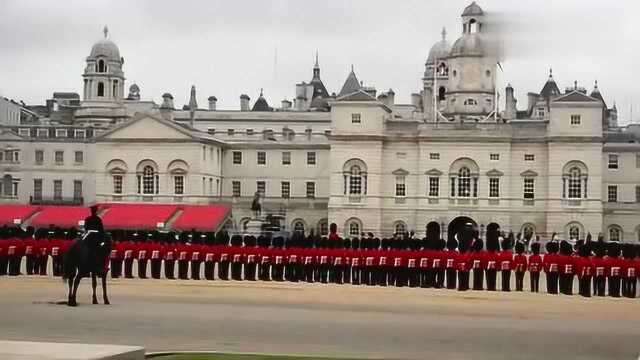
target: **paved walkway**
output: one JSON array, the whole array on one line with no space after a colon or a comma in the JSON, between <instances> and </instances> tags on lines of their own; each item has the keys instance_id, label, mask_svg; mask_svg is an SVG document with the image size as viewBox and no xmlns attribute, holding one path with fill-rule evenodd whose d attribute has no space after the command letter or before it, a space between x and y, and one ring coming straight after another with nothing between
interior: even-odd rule
<instances>
[{"instance_id":1,"label":"paved walkway","mask_svg":"<svg viewBox=\"0 0 640 360\"><path fill-rule=\"evenodd\" d=\"M390 359L425 359L439 356L449 359L636 359L640 353L640 299L583 298L524 293L461 292L445 290L343 286L335 285L249 282L142 280L114 280L110 285L112 306L90 305L90 281L83 280L79 297L80 307L72 308L55 303L65 299L67 289L59 279L34 277L6 278L0 279L0 339L121 344L145 346L148 351L175 350L213 350L239 352L301 353L323 355L360 356Z\"/></svg>"}]
</instances>

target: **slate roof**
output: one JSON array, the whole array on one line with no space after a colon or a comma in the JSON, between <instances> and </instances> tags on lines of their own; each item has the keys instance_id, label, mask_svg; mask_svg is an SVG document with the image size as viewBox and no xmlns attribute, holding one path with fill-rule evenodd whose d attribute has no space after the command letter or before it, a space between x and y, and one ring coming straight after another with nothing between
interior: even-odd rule
<instances>
[{"instance_id":1,"label":"slate roof","mask_svg":"<svg viewBox=\"0 0 640 360\"><path fill-rule=\"evenodd\" d=\"M540 96L547 98L555 96L562 94L561 93L556 83L553 79L554 78L550 77L545 84L540 92Z\"/></svg>"},{"instance_id":2,"label":"slate roof","mask_svg":"<svg viewBox=\"0 0 640 360\"><path fill-rule=\"evenodd\" d=\"M472 3L465 8L462 14L462 16L474 16L483 15L484 13L481 7L474 1Z\"/></svg>"},{"instance_id":3,"label":"slate roof","mask_svg":"<svg viewBox=\"0 0 640 360\"><path fill-rule=\"evenodd\" d=\"M345 82L339 94L338 93L338 97L341 97L355 92L361 89L361 85L357 78L353 69L353 67Z\"/></svg>"},{"instance_id":4,"label":"slate roof","mask_svg":"<svg viewBox=\"0 0 640 360\"><path fill-rule=\"evenodd\" d=\"M584 94L579 91L575 90L571 92L555 99L554 101L557 102L597 102L598 100Z\"/></svg>"}]
</instances>

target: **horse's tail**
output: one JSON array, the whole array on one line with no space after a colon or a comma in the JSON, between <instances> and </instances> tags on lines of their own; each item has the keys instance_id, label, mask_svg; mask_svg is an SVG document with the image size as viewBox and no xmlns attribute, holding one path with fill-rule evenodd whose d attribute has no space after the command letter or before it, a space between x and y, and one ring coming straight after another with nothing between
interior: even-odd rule
<instances>
[{"instance_id":1,"label":"horse's tail","mask_svg":"<svg viewBox=\"0 0 640 360\"><path fill-rule=\"evenodd\" d=\"M78 253L76 249L78 243L76 242L66 251L63 257L63 265L62 280L65 281L69 279L73 279L75 277L79 259L78 258Z\"/></svg>"}]
</instances>

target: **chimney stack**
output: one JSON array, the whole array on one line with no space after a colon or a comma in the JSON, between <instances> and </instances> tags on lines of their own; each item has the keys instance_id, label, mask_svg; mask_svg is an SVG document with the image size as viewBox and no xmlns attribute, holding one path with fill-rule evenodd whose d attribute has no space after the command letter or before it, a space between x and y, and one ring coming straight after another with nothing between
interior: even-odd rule
<instances>
[{"instance_id":1,"label":"chimney stack","mask_svg":"<svg viewBox=\"0 0 640 360\"><path fill-rule=\"evenodd\" d=\"M506 88L506 98L505 102L506 107L504 113L504 119L509 120L516 119L517 110L516 105L517 100L515 99L513 87L509 84Z\"/></svg>"},{"instance_id":2,"label":"chimney stack","mask_svg":"<svg viewBox=\"0 0 640 360\"><path fill-rule=\"evenodd\" d=\"M162 95L163 101L160 107L160 113L162 118L169 121L173 121L174 117L173 110L174 112L174 107L173 96L169 93L165 93Z\"/></svg>"},{"instance_id":3,"label":"chimney stack","mask_svg":"<svg viewBox=\"0 0 640 360\"><path fill-rule=\"evenodd\" d=\"M535 105L538 99L539 95L534 93L528 93L527 96L528 101L528 105L527 108L528 112L532 112L531 111Z\"/></svg>"},{"instance_id":4,"label":"chimney stack","mask_svg":"<svg viewBox=\"0 0 640 360\"><path fill-rule=\"evenodd\" d=\"M248 95L244 94L243 93L240 97L240 110L243 111L250 111L250 98Z\"/></svg>"},{"instance_id":5,"label":"chimney stack","mask_svg":"<svg viewBox=\"0 0 640 360\"><path fill-rule=\"evenodd\" d=\"M393 107L395 104L395 92L390 88L387 93L388 101L388 105L389 107Z\"/></svg>"},{"instance_id":6,"label":"chimney stack","mask_svg":"<svg viewBox=\"0 0 640 360\"><path fill-rule=\"evenodd\" d=\"M216 111L217 98L214 96L210 96L208 99L209 110L212 111Z\"/></svg>"},{"instance_id":7,"label":"chimney stack","mask_svg":"<svg viewBox=\"0 0 640 360\"><path fill-rule=\"evenodd\" d=\"M290 111L292 106L292 104L290 100L284 99L281 103L281 109L284 111Z\"/></svg>"},{"instance_id":8,"label":"chimney stack","mask_svg":"<svg viewBox=\"0 0 640 360\"><path fill-rule=\"evenodd\" d=\"M411 103L416 109L422 111L422 107L421 105L422 99L422 95L417 93L413 93L411 96Z\"/></svg>"}]
</instances>

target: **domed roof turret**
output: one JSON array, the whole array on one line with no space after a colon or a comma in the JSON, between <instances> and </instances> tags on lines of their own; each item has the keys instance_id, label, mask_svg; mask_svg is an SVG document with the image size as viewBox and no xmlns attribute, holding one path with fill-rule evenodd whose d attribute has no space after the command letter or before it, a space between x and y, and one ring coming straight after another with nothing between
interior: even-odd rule
<instances>
[{"instance_id":1,"label":"domed roof turret","mask_svg":"<svg viewBox=\"0 0 640 360\"><path fill-rule=\"evenodd\" d=\"M428 58L427 59L426 64L432 64L438 59L443 59L449 56L449 53L451 49L451 45L446 39L446 29L443 28L442 33L442 39L438 42L433 45L429 52Z\"/></svg>"},{"instance_id":2,"label":"domed roof turret","mask_svg":"<svg viewBox=\"0 0 640 360\"><path fill-rule=\"evenodd\" d=\"M481 7L474 1L472 3L465 8L462 14L462 16L479 16L484 14L484 13Z\"/></svg>"},{"instance_id":3,"label":"domed roof turret","mask_svg":"<svg viewBox=\"0 0 640 360\"><path fill-rule=\"evenodd\" d=\"M467 56L471 55L478 56L485 56L486 50L480 34L476 33L466 34L457 40L453 45L450 52L450 56Z\"/></svg>"},{"instance_id":4,"label":"domed roof turret","mask_svg":"<svg viewBox=\"0 0 640 360\"><path fill-rule=\"evenodd\" d=\"M262 89L259 97L254 104L254 105L251 111L273 111L273 108L271 108L265 98L264 98Z\"/></svg>"},{"instance_id":5,"label":"domed roof turret","mask_svg":"<svg viewBox=\"0 0 640 360\"><path fill-rule=\"evenodd\" d=\"M104 38L95 43L92 47L91 52L89 56L90 58L105 57L110 60L117 61L121 61L119 49L117 45L113 42L107 38L108 34L108 29L105 25L104 31Z\"/></svg>"}]
</instances>

